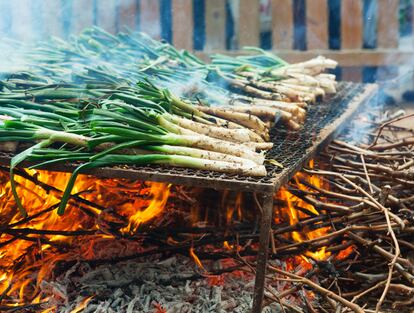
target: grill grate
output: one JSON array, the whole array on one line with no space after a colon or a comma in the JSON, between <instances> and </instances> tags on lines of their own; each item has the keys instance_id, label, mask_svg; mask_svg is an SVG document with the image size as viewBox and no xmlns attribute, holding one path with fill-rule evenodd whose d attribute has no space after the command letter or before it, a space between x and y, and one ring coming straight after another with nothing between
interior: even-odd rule
<instances>
[{"instance_id":1,"label":"grill grate","mask_svg":"<svg viewBox=\"0 0 414 313\"><path fill-rule=\"evenodd\" d=\"M262 178L231 175L208 171L176 168L168 168L160 166L117 166L91 170L87 173L98 177L113 178L122 178L163 182L186 185L222 189L230 189L242 191L266 192L273 192L290 179L320 148L324 146L352 115L360 107L372 101L376 101L376 85L357 84L348 82L341 82L338 86L338 92L321 103L309 107L305 124L300 130L294 131L282 127L272 130L271 135L274 146L267 154L267 159L275 159L285 167L282 169L272 165L266 165L269 174ZM73 171L75 164L61 164L51 166L44 169L59 171ZM0 164L9 165L11 154L0 152Z\"/></svg>"}]
</instances>

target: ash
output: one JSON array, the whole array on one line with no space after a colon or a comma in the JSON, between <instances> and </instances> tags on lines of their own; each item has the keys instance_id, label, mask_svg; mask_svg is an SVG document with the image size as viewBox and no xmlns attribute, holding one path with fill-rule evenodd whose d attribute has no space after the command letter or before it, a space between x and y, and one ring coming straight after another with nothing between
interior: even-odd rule
<instances>
[{"instance_id":1,"label":"ash","mask_svg":"<svg viewBox=\"0 0 414 313\"><path fill-rule=\"evenodd\" d=\"M152 260L129 261L122 263L100 265L94 268L86 263L78 263L52 282L43 282L42 289L46 292L53 291L54 300L59 308L58 312L71 312L89 298L90 299L82 313L121 312L131 313L136 312L171 313L202 312L248 312L251 307L254 283L254 276L244 272L236 271L219 275L210 275L204 270L197 267L192 259L181 255L177 255L161 261ZM213 261L209 265L217 269L222 267L222 261ZM275 312L274 308L269 307L263 312Z\"/></svg>"}]
</instances>

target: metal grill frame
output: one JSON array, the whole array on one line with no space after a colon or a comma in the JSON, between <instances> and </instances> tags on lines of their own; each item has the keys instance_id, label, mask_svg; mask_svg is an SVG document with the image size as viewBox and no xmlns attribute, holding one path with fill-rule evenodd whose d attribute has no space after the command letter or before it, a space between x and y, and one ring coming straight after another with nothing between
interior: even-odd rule
<instances>
[{"instance_id":1,"label":"metal grill frame","mask_svg":"<svg viewBox=\"0 0 414 313\"><path fill-rule=\"evenodd\" d=\"M198 187L233 190L248 192L256 192L260 198L261 202L260 212L261 216L260 226L259 249L257 259L252 313L258 313L262 311L269 242L273 213L273 195L282 185L286 183L317 153L327 145L334 136L340 132L355 114L366 105L377 101L378 86L374 84L356 84L342 81L339 86L339 93L324 102L316 105L309 109L307 121L302 129L295 133L285 129L279 130L271 137L276 146L269 152L269 157L273 157L283 164L286 160L277 159L277 152L290 156L291 162L282 169L272 166L267 166L269 175L264 178L242 177L204 171L180 169L169 169L159 166L136 167L132 166L125 167L119 166L96 169L83 172L101 178L123 178L127 179L162 182ZM45 167L46 170L66 172L72 172L76 166L75 164L63 164ZM13 154L0 152L0 163L8 167ZM291 135L296 136L297 151L292 151L296 145L288 140ZM278 136L284 132L285 138L278 144ZM307 138L308 145L301 143L301 138ZM21 167L26 167L31 164L23 163Z\"/></svg>"}]
</instances>

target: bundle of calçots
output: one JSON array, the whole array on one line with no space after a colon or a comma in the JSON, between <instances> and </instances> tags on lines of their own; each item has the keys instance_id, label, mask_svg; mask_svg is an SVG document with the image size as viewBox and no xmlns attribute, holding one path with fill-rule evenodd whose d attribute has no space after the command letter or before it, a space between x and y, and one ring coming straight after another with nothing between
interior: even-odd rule
<instances>
[{"instance_id":1,"label":"bundle of cal\u00e7ots","mask_svg":"<svg viewBox=\"0 0 414 313\"><path fill-rule=\"evenodd\" d=\"M231 57L223 55L213 55L211 68L230 86L243 92L246 96L237 98L228 106L230 110L235 110L239 112L250 112L269 119L278 116L292 129L299 129L306 116L306 108L308 104L316 103L317 99L322 98L327 94L336 93L336 86L335 75L323 72L327 69L333 69L337 66L337 62L320 56L305 62L294 64L289 64L275 55L256 48L245 48L248 50L259 51L261 55Z\"/></svg>"},{"instance_id":2,"label":"bundle of cal\u00e7ots","mask_svg":"<svg viewBox=\"0 0 414 313\"><path fill-rule=\"evenodd\" d=\"M24 58L32 67L40 75L56 82L61 82L70 79L78 83L99 86L104 82L114 85L125 84L131 85L149 76L157 85L168 88L177 94L197 102L202 101L204 105L225 107L227 111L232 111L256 115L272 127L276 120L285 123L294 129L298 129L305 119L307 103L313 103L317 98L336 91L335 75L322 72L337 66L335 61L320 57L301 63L289 64L271 53L255 48L257 54L247 56L231 57L220 55L212 55L213 64L206 64L187 51L177 51L172 45L154 40L142 33L119 33L116 37L98 28L94 27L84 31L80 36L72 38L69 43L55 38L34 48L29 47L28 52L24 54ZM220 87L224 85L231 88L231 92Z\"/></svg>"},{"instance_id":3,"label":"bundle of cal\u00e7ots","mask_svg":"<svg viewBox=\"0 0 414 313\"><path fill-rule=\"evenodd\" d=\"M119 33L116 37L94 26L68 42L55 38L32 47L19 45L15 55L24 60L24 70L0 73L0 143L20 143L21 151L13 158L10 166L11 182L17 204L23 215L27 214L18 198L13 177L15 167L23 161L31 161L34 168L58 162L79 161L81 165L75 170L62 198L59 213L63 213L78 173L86 169L121 164L149 165L156 164L209 170L241 175L266 176L264 151L272 147L269 136L269 129L280 119L296 129L305 116L307 104L315 101L315 95L334 91L335 84L330 75L320 73L324 68L333 66L334 62L323 59L323 62L311 61L290 66L276 57L262 50L258 56L231 58L215 56L211 65L204 63L186 51L178 51L170 45L156 41L141 33ZM233 92L222 88L224 81L237 89ZM297 94L284 92L287 87L295 89ZM266 98L269 93L274 98Z\"/></svg>"}]
</instances>

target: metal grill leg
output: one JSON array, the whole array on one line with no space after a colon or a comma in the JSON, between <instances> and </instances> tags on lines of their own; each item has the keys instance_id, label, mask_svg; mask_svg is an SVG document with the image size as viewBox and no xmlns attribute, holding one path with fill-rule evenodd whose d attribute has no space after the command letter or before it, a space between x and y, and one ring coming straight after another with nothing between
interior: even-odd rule
<instances>
[{"instance_id":1,"label":"metal grill leg","mask_svg":"<svg viewBox=\"0 0 414 313\"><path fill-rule=\"evenodd\" d=\"M253 303L252 313L261 313L262 309L262 304L264 295L265 279L269 245L269 239L273 214L273 194L272 193L268 194L262 194L262 206L263 212L262 212L260 229L259 250L257 259L256 272Z\"/></svg>"}]
</instances>

